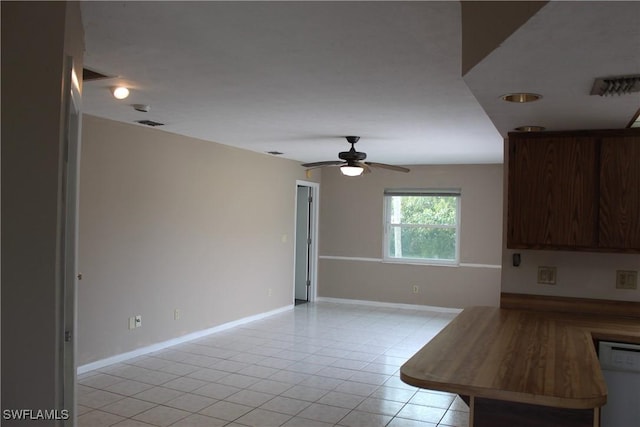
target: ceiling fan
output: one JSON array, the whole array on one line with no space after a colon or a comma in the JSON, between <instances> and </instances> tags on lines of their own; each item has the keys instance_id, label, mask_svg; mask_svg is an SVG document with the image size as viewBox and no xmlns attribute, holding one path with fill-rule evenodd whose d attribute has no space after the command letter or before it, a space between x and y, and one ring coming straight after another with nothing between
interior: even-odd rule
<instances>
[{"instance_id":1,"label":"ceiling fan","mask_svg":"<svg viewBox=\"0 0 640 427\"><path fill-rule=\"evenodd\" d=\"M404 167L381 163L369 162L364 161L367 157L366 153L356 151L354 146L359 140L360 136L346 136L347 142L351 144L351 150L342 152L337 155L342 160L316 162L301 164L308 169L332 166L340 166L340 170L343 175L350 176L358 176L362 174L371 172L371 167L381 168L406 173L411 170Z\"/></svg>"}]
</instances>

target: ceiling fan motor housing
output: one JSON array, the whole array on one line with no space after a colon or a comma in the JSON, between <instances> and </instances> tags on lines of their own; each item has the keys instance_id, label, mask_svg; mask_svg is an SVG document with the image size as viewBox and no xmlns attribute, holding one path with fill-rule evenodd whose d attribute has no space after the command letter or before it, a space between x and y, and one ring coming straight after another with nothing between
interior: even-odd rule
<instances>
[{"instance_id":1,"label":"ceiling fan motor housing","mask_svg":"<svg viewBox=\"0 0 640 427\"><path fill-rule=\"evenodd\" d=\"M343 160L348 161L361 161L367 158L366 153L357 151L353 148L352 147L349 151L341 152L339 153L338 157Z\"/></svg>"},{"instance_id":2,"label":"ceiling fan motor housing","mask_svg":"<svg viewBox=\"0 0 640 427\"><path fill-rule=\"evenodd\" d=\"M341 159L347 161L349 165L355 162L365 160L367 156L366 153L356 151L353 144L357 143L360 137L356 136L347 136L346 139L351 145L351 149L348 151L340 152L338 156Z\"/></svg>"}]
</instances>

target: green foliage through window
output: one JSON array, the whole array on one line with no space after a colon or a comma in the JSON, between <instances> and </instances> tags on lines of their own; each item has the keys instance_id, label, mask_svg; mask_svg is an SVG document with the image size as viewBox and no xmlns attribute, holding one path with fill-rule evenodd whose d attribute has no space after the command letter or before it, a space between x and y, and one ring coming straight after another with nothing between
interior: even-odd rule
<instances>
[{"instance_id":1,"label":"green foliage through window","mask_svg":"<svg viewBox=\"0 0 640 427\"><path fill-rule=\"evenodd\" d=\"M436 193L414 194L404 194L398 195L391 192L385 194L386 210L386 258L426 260L430 261L453 262L457 261L457 246L459 198L459 194L454 193L440 194Z\"/></svg>"}]
</instances>

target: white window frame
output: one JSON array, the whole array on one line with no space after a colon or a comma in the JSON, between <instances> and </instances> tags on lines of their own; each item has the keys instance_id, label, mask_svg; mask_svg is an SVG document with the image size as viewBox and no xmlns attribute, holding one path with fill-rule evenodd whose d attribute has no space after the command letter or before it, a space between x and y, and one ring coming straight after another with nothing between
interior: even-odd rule
<instances>
[{"instance_id":1,"label":"white window frame","mask_svg":"<svg viewBox=\"0 0 640 427\"><path fill-rule=\"evenodd\" d=\"M384 194L384 205L383 262L394 263L435 265L446 266L458 266L460 263L460 256L461 204L462 193L461 189L385 189ZM401 224L393 224L390 217L392 196L450 196L456 198L456 222L455 226L443 225L426 225L428 228L440 228L455 229L455 259L451 260L445 259L399 257L394 257L390 256L389 251L388 237L391 232L392 226L397 226ZM411 225L406 223L405 227L425 227L425 225Z\"/></svg>"}]
</instances>

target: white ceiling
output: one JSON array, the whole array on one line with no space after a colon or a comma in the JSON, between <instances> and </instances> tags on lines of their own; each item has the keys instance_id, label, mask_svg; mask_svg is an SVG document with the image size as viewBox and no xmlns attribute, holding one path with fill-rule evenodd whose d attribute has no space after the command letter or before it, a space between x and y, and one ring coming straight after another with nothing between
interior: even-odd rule
<instances>
[{"instance_id":1,"label":"white ceiling","mask_svg":"<svg viewBox=\"0 0 640 427\"><path fill-rule=\"evenodd\" d=\"M624 128L640 105L638 94L604 98L588 95L595 77L640 73L640 2L551 2L466 75L461 77L461 16L459 2L82 2L86 46L85 67L117 78L88 82L84 84L83 106L85 113L125 122L148 119L166 123L158 129L264 153L273 150L283 152L285 157L303 162L337 159L337 152L349 149L343 135L361 135L357 148L368 153L369 161L401 164L502 163L502 137L515 126L541 124L549 129ZM545 95L541 101L528 105L509 105L497 99L501 94L514 91L532 91ZM116 101L108 89L120 82L132 89L128 99ZM152 108L147 114L133 110L131 104L148 104Z\"/></svg>"}]
</instances>

